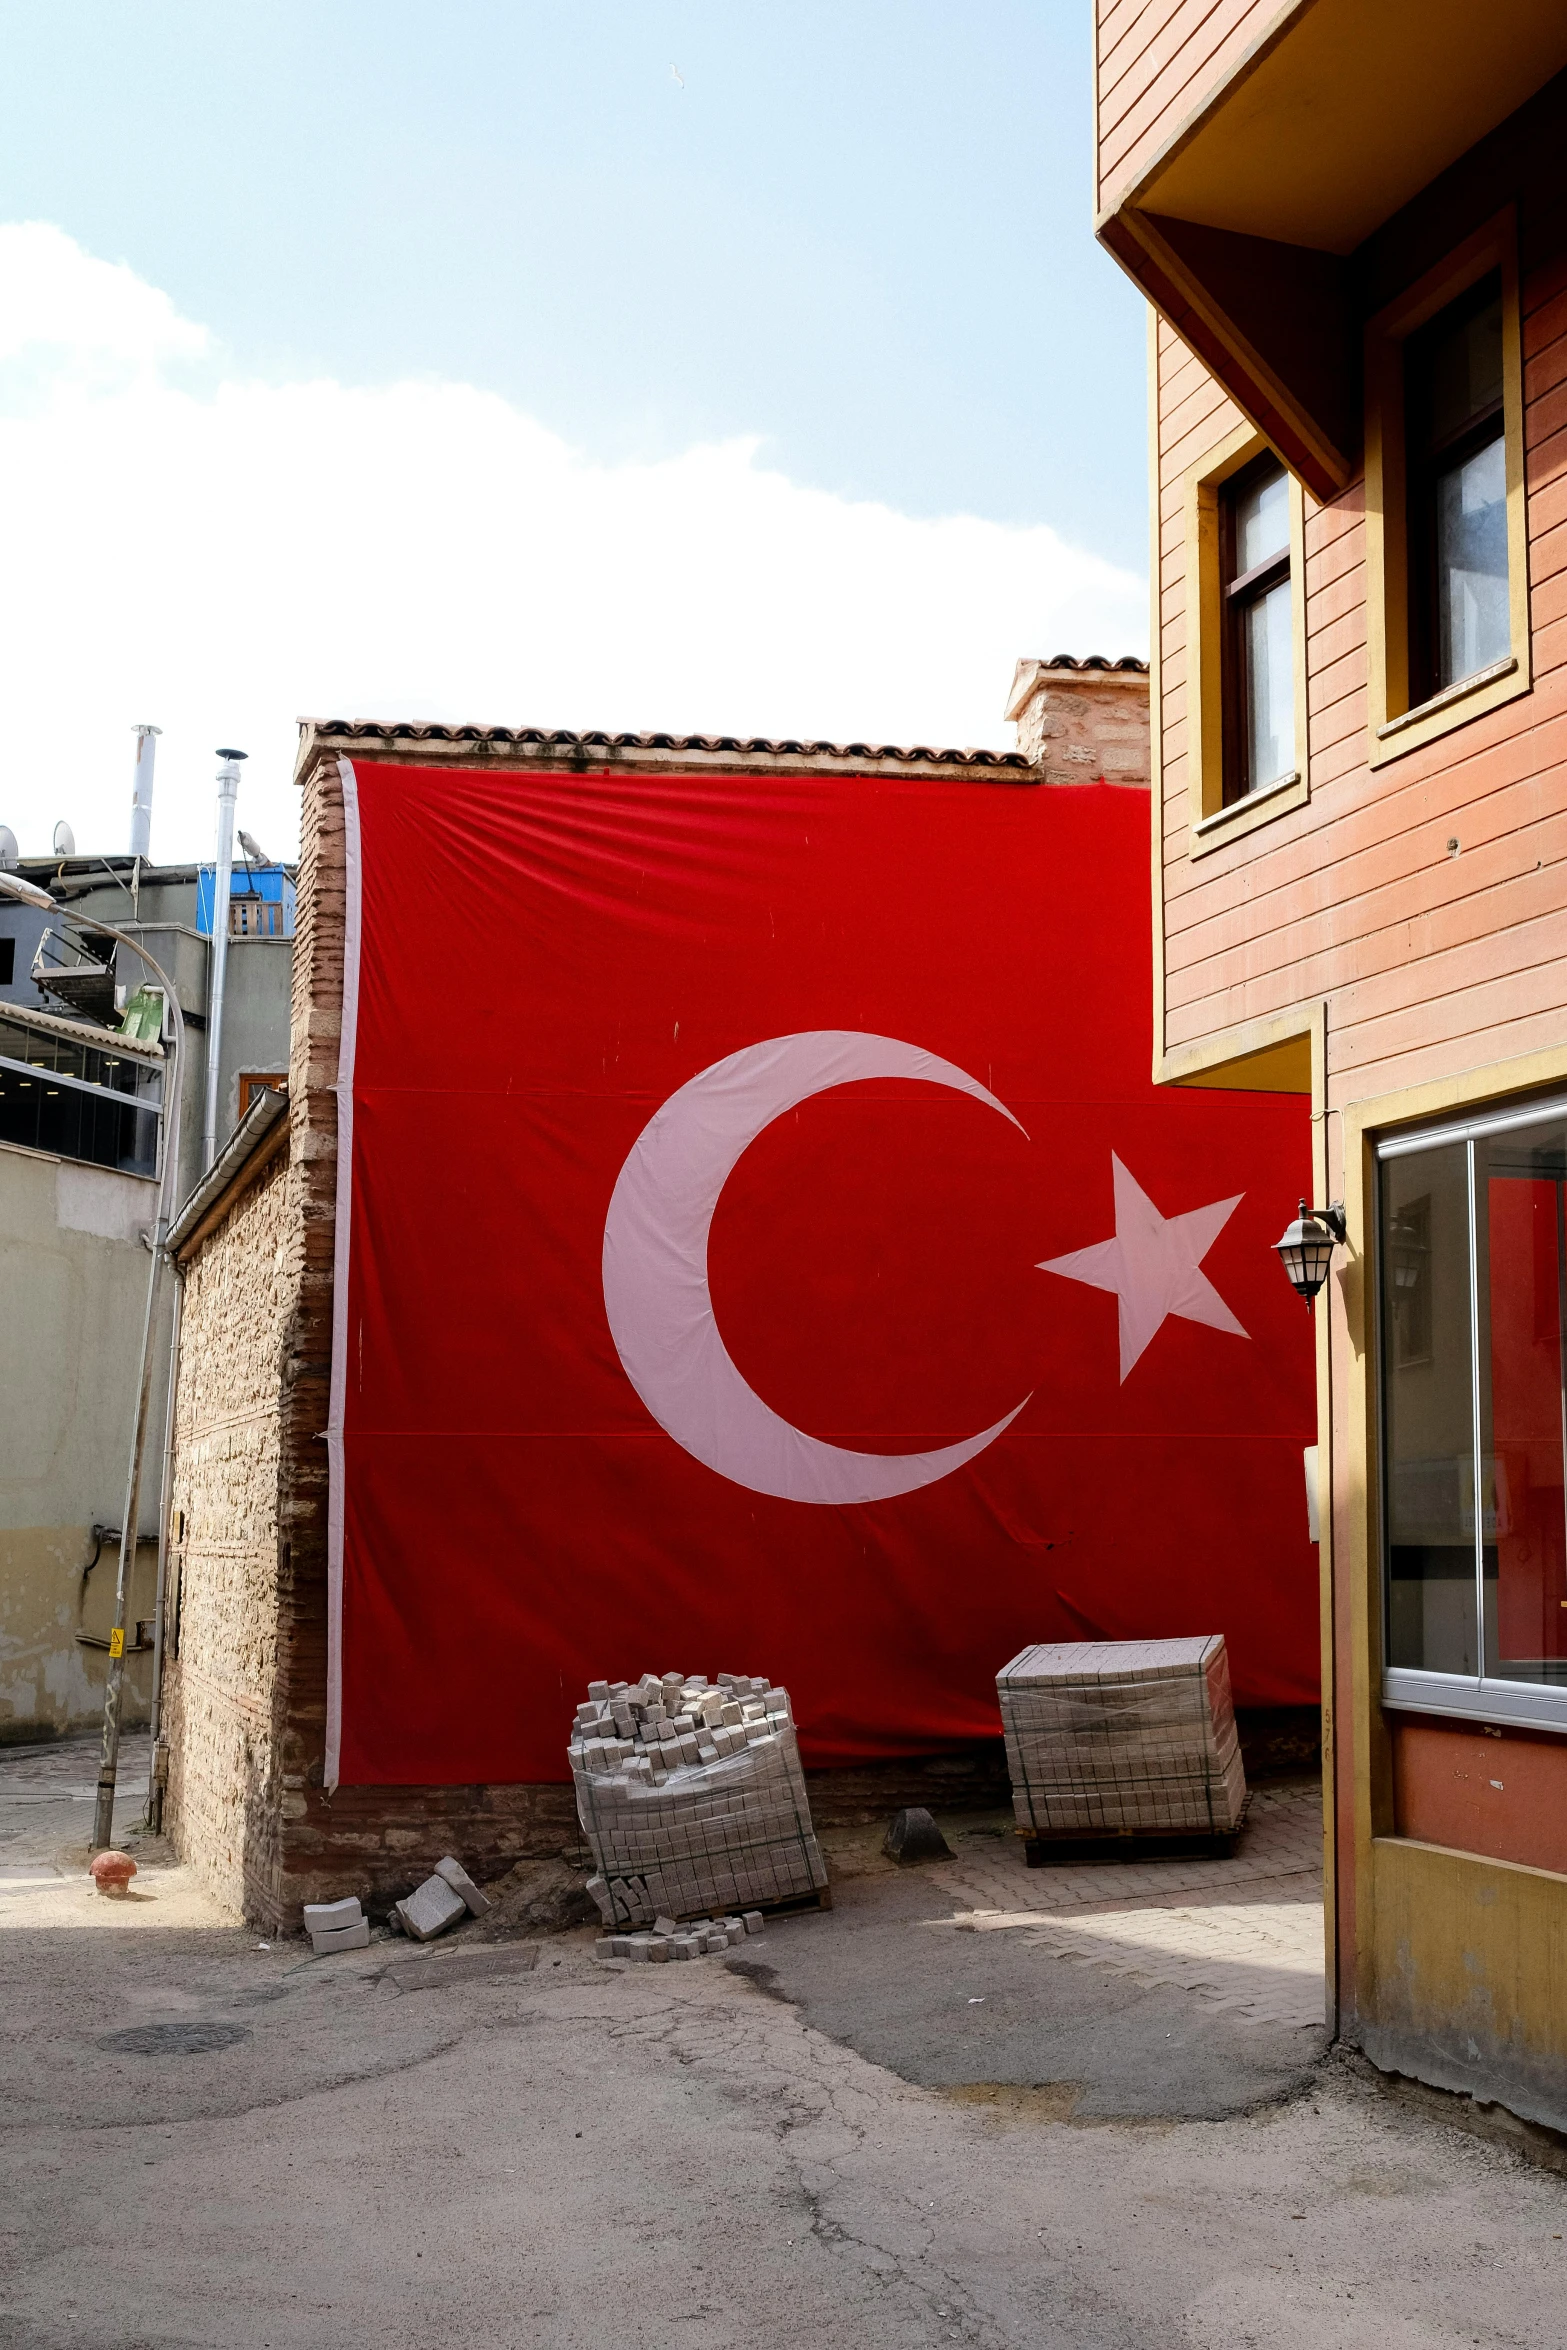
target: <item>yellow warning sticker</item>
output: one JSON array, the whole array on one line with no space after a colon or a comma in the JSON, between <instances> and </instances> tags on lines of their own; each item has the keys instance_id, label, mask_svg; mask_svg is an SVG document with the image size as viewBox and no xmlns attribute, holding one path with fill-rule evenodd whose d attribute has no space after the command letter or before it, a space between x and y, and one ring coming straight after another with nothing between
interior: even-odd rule
<instances>
[{"instance_id":1,"label":"yellow warning sticker","mask_svg":"<svg viewBox=\"0 0 1567 2350\"><path fill-rule=\"evenodd\" d=\"M111 1632L109 1642L109 1653L112 1658L121 1658L124 1653L124 1641L125 1637L123 1627L116 1627Z\"/></svg>"}]
</instances>

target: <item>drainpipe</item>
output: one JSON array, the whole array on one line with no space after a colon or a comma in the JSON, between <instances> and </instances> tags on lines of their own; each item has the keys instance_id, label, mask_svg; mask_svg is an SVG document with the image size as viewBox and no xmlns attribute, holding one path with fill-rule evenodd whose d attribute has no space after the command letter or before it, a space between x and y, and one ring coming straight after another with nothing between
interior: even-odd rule
<instances>
[{"instance_id":1,"label":"drainpipe","mask_svg":"<svg viewBox=\"0 0 1567 2350\"><path fill-rule=\"evenodd\" d=\"M207 1053L203 1127L202 1172L210 1168L216 1156L219 1106L219 1072L227 947L229 935L233 840L240 765L247 756L242 750L218 749L218 826L207 1008Z\"/></svg>"},{"instance_id":2,"label":"drainpipe","mask_svg":"<svg viewBox=\"0 0 1567 2350\"><path fill-rule=\"evenodd\" d=\"M163 1450L154 1627L154 1647L150 1722L151 1750L146 1818L154 1833L161 1832L166 1780L160 1749L164 1663L169 1520L175 1429L176 1390L179 1368L184 1279L176 1265L167 1379L168 1383Z\"/></svg>"}]
</instances>

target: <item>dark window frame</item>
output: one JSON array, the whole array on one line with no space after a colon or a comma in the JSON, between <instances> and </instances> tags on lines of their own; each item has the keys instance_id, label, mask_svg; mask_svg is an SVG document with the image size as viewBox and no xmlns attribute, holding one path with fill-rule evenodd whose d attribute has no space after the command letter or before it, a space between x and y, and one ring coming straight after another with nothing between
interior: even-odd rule
<instances>
[{"instance_id":1,"label":"dark window frame","mask_svg":"<svg viewBox=\"0 0 1567 2350\"><path fill-rule=\"evenodd\" d=\"M287 1092L287 1072L263 1072L249 1070L238 1073L238 1116L243 1119L257 1094L265 1090Z\"/></svg>"},{"instance_id":2,"label":"dark window frame","mask_svg":"<svg viewBox=\"0 0 1567 2350\"><path fill-rule=\"evenodd\" d=\"M1248 713L1250 678L1245 621L1250 608L1283 582L1292 580L1292 548L1289 536L1282 550L1244 573L1236 573L1236 515L1240 500L1263 480L1276 474L1287 479L1286 470L1270 450L1264 452L1222 483L1219 493L1219 540L1222 631L1220 666L1222 709L1222 806L1229 807L1246 801L1257 788L1283 778L1254 778L1250 772Z\"/></svg>"},{"instance_id":3,"label":"dark window frame","mask_svg":"<svg viewBox=\"0 0 1567 2350\"><path fill-rule=\"evenodd\" d=\"M1465 681L1461 678L1443 679L1439 674L1440 582L1437 555L1437 520L1439 487L1448 474L1492 444L1506 441L1505 385L1494 400L1444 436L1434 436L1424 418L1430 395L1430 374L1421 365L1425 352L1495 303L1502 303L1505 333L1505 292L1502 273L1497 267L1435 313L1405 341L1403 353L1404 449L1408 600L1408 698L1411 709Z\"/></svg>"}]
</instances>

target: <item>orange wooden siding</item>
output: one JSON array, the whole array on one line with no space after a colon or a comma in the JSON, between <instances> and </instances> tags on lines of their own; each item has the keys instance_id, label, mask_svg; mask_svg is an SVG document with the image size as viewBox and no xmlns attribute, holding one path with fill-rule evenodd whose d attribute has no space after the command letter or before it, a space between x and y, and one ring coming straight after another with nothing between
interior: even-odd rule
<instances>
[{"instance_id":1,"label":"orange wooden siding","mask_svg":"<svg viewBox=\"0 0 1567 2350\"><path fill-rule=\"evenodd\" d=\"M1277 0L1099 0L1096 28L1099 204L1104 208L1134 182L1170 136L1232 68L1277 12Z\"/></svg>"},{"instance_id":2,"label":"orange wooden siding","mask_svg":"<svg viewBox=\"0 0 1567 2350\"><path fill-rule=\"evenodd\" d=\"M1166 1048L1178 1047L1312 999L1329 1001L1329 1101L1359 1098L1561 1042L1567 997L1567 259L1527 277L1523 289L1526 478L1534 691L1373 772L1368 768L1363 483L1323 508L1307 502L1305 599L1311 798L1305 806L1193 861L1186 751L1184 474L1241 420L1232 404L1166 325L1157 332L1159 723L1163 792Z\"/></svg>"}]
</instances>

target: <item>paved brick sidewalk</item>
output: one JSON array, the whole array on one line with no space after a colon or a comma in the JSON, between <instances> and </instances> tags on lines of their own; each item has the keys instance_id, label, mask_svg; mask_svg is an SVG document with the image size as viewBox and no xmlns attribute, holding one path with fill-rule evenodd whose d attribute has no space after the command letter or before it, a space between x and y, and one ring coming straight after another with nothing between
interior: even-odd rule
<instances>
[{"instance_id":1,"label":"paved brick sidewalk","mask_svg":"<svg viewBox=\"0 0 1567 2350\"><path fill-rule=\"evenodd\" d=\"M1268 1784L1254 1792L1237 1852L1225 1860L1195 1856L1029 1869L1021 1839L1009 1833L956 1831L956 1858L939 1872L954 1893L968 1895L975 1908L1052 1912L1228 1897L1258 1885L1298 1886L1297 1898L1319 1900L1322 1850L1321 1794L1314 1779Z\"/></svg>"},{"instance_id":2,"label":"paved brick sidewalk","mask_svg":"<svg viewBox=\"0 0 1567 2350\"><path fill-rule=\"evenodd\" d=\"M9 1889L24 1889L82 1871L92 1826L101 1743L98 1734L21 1747L0 1747L0 1897ZM149 1733L133 1730L122 1739L114 1816L117 1835L129 1832L139 1820L146 1797L151 1750ZM70 1869L62 1868L61 1850L72 1853Z\"/></svg>"},{"instance_id":3,"label":"paved brick sidewalk","mask_svg":"<svg viewBox=\"0 0 1567 2350\"><path fill-rule=\"evenodd\" d=\"M960 1835L955 1860L932 1872L961 1904L952 1922L958 1930L1018 1932L1031 1948L1064 1963L1095 1964L1152 1983L1171 1986L1251 2021L1309 2027L1321 2026L1324 2014L1320 1791L1314 1782L1291 1782L1256 1790L1238 1852L1225 1861L1186 1858L1030 1870L1019 1839L972 1833Z\"/></svg>"}]
</instances>

